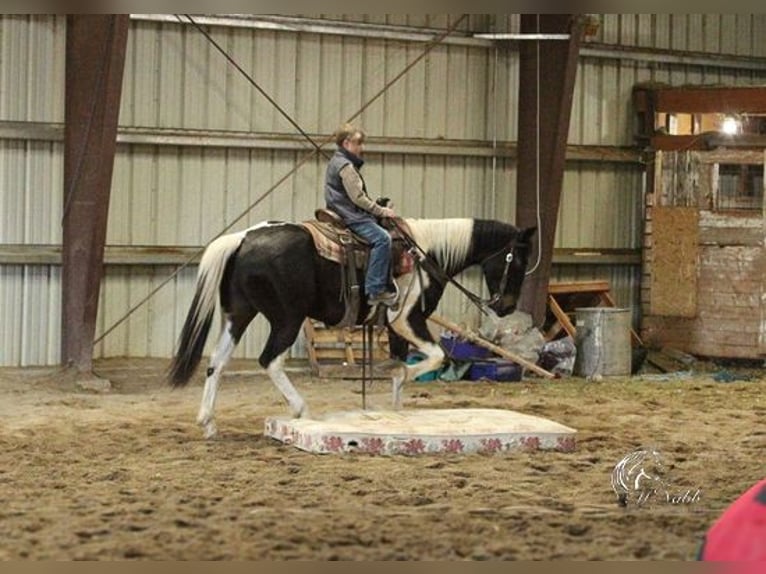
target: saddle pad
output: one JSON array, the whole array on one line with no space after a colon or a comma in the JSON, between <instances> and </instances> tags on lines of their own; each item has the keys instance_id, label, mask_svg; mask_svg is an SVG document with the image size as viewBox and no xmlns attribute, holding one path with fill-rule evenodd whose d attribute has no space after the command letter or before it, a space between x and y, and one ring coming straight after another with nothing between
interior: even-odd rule
<instances>
[{"instance_id":1,"label":"saddle pad","mask_svg":"<svg viewBox=\"0 0 766 574\"><path fill-rule=\"evenodd\" d=\"M344 249L340 242L340 233L334 225L316 220L308 220L300 223L311 235L318 253L323 258L341 264L345 264L345 254ZM394 269L394 276L398 277L412 271L414 263L412 257L407 250L395 247L392 251L392 261ZM366 256L367 250L366 246L357 241L356 235L351 234L355 239L355 250L364 253L363 261L366 265ZM392 235L392 239L398 238L400 234L396 230Z\"/></svg>"},{"instance_id":2,"label":"saddle pad","mask_svg":"<svg viewBox=\"0 0 766 574\"><path fill-rule=\"evenodd\" d=\"M340 243L340 235L337 230L333 225L315 220L308 220L300 223L311 235L318 253L323 258L339 263L345 263L345 256L343 248Z\"/></svg>"}]
</instances>

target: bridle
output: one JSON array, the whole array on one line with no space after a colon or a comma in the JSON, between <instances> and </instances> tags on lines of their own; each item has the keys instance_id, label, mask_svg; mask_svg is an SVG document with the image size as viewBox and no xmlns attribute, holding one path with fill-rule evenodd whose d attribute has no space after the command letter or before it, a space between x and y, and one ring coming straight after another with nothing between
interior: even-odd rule
<instances>
[{"instance_id":1,"label":"bridle","mask_svg":"<svg viewBox=\"0 0 766 574\"><path fill-rule=\"evenodd\" d=\"M490 307L497 303L504 295L507 284L509 274L510 266L514 258L514 250L517 245L516 239L513 239L509 245L508 250L505 256L505 264L498 288L494 294L490 296L490 298L485 301L485 305ZM488 259L496 255L497 253L489 256L482 261L481 265Z\"/></svg>"}]
</instances>

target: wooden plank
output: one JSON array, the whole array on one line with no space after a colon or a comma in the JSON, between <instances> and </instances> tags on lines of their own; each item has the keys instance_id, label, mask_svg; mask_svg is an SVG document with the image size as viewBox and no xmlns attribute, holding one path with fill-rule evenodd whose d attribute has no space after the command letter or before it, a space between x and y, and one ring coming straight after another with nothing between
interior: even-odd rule
<instances>
[{"instance_id":1,"label":"wooden plank","mask_svg":"<svg viewBox=\"0 0 766 574\"><path fill-rule=\"evenodd\" d=\"M104 253L104 263L110 265L177 265L185 263L192 258L194 265L198 263L204 247L166 246L126 246L106 245ZM27 264L34 265L61 265L62 257L62 250L60 245L40 244L36 245L22 244L0 244L0 264L21 265Z\"/></svg>"},{"instance_id":2,"label":"wooden plank","mask_svg":"<svg viewBox=\"0 0 766 574\"><path fill-rule=\"evenodd\" d=\"M346 361L346 352L345 348L318 348L315 349L317 356L317 363L320 364L325 361L331 360L336 361Z\"/></svg>"},{"instance_id":3,"label":"wooden plank","mask_svg":"<svg viewBox=\"0 0 766 574\"><path fill-rule=\"evenodd\" d=\"M323 367L330 365L339 365L344 362L349 368L354 368L364 360L363 337L362 328L338 328L326 327L320 323L307 319L304 323L304 330L307 352L314 375L323 373ZM387 331L383 331L373 340L373 361L379 361L387 359L389 355Z\"/></svg>"},{"instance_id":4,"label":"wooden plank","mask_svg":"<svg viewBox=\"0 0 766 574\"><path fill-rule=\"evenodd\" d=\"M654 212L655 222L653 238L650 311L652 315L661 315L683 317L694 317L697 312L698 213L695 207L656 207Z\"/></svg>"},{"instance_id":5,"label":"wooden plank","mask_svg":"<svg viewBox=\"0 0 766 574\"><path fill-rule=\"evenodd\" d=\"M591 292L596 293L604 292L609 290L609 281L595 281L567 282L549 283L548 294L579 293Z\"/></svg>"},{"instance_id":6,"label":"wooden plank","mask_svg":"<svg viewBox=\"0 0 766 574\"><path fill-rule=\"evenodd\" d=\"M105 247L104 263L108 265L181 265L191 260L193 265L197 265L205 246L131 246L114 245ZM639 249L602 249L556 248L553 253L554 264L579 265L636 265L640 263L641 254ZM61 265L61 245L0 244L0 264L13 265Z\"/></svg>"},{"instance_id":7,"label":"wooden plank","mask_svg":"<svg viewBox=\"0 0 766 574\"><path fill-rule=\"evenodd\" d=\"M544 337L547 341L551 341L560 333L563 328L562 324L557 320L545 331Z\"/></svg>"},{"instance_id":8,"label":"wooden plank","mask_svg":"<svg viewBox=\"0 0 766 574\"><path fill-rule=\"evenodd\" d=\"M758 349L760 354L766 355L766 250L761 249L758 261L757 266L760 271L761 284L758 293L761 297L760 304L760 328L758 338ZM766 176L763 179L762 199L763 203L762 208L762 227L764 234L766 238ZM766 148L763 151L762 163L766 166ZM763 244L766 245L766 239Z\"/></svg>"},{"instance_id":9,"label":"wooden plank","mask_svg":"<svg viewBox=\"0 0 766 574\"><path fill-rule=\"evenodd\" d=\"M762 358L759 353L757 348L750 345L740 346L716 343L708 345L700 345L696 347L696 353L703 356L712 357L728 358L749 359L755 359Z\"/></svg>"},{"instance_id":10,"label":"wooden plank","mask_svg":"<svg viewBox=\"0 0 766 574\"><path fill-rule=\"evenodd\" d=\"M709 227L701 227L699 231L699 244L704 245L729 246L763 246L764 240L763 230L754 228L722 227L711 228Z\"/></svg>"},{"instance_id":11,"label":"wooden plank","mask_svg":"<svg viewBox=\"0 0 766 574\"><path fill-rule=\"evenodd\" d=\"M653 329L669 334L683 334L687 340L701 340L708 339L726 343L726 337L732 337L736 340L746 341L751 339L757 332L753 325L749 327L741 325L736 321L725 322L715 315L704 320L697 319L689 320L670 318L659 318L655 316L648 316L644 318L642 330Z\"/></svg>"},{"instance_id":12,"label":"wooden plank","mask_svg":"<svg viewBox=\"0 0 766 574\"><path fill-rule=\"evenodd\" d=\"M706 333L733 333L745 335L756 335L760 332L759 316L754 316L752 312L748 315L734 316L715 313L711 313L701 319L700 330Z\"/></svg>"},{"instance_id":13,"label":"wooden plank","mask_svg":"<svg viewBox=\"0 0 766 574\"><path fill-rule=\"evenodd\" d=\"M651 350L647 356L646 361L663 372L673 372L687 370L688 366L667 355L661 351L657 351Z\"/></svg>"},{"instance_id":14,"label":"wooden plank","mask_svg":"<svg viewBox=\"0 0 766 574\"><path fill-rule=\"evenodd\" d=\"M759 165L763 163L763 154L761 150L733 149L720 148L699 153L699 159L702 164L718 164L723 163L728 164L751 165ZM709 140L711 144L716 144L717 135ZM766 146L766 140L762 140L764 144L756 146L759 148ZM731 145L731 139L726 136L728 140L728 145ZM765 136L757 136L762 139ZM739 136L738 139L743 136Z\"/></svg>"},{"instance_id":15,"label":"wooden plank","mask_svg":"<svg viewBox=\"0 0 766 574\"><path fill-rule=\"evenodd\" d=\"M755 357L759 356L756 333L746 333L739 330L733 331L725 331L706 328L706 325L692 320L645 317L642 326L642 337L652 346L667 346L674 347L686 352L720 357L727 355L717 352L710 354L710 349L716 347L732 346L750 349L750 356ZM742 352L732 356L741 357ZM702 352L703 347L706 351Z\"/></svg>"},{"instance_id":16,"label":"wooden plank","mask_svg":"<svg viewBox=\"0 0 766 574\"><path fill-rule=\"evenodd\" d=\"M353 362L349 360L348 348L316 348L317 358L317 364L320 366L325 363L330 362L340 363L345 362L353 366L357 364L361 364L363 357L362 349L350 348L353 353ZM387 359L387 356L381 356L380 353L375 353L374 360L378 361Z\"/></svg>"},{"instance_id":17,"label":"wooden plank","mask_svg":"<svg viewBox=\"0 0 766 574\"><path fill-rule=\"evenodd\" d=\"M500 356L507 358L545 378L555 378L554 374L523 358L486 340L480 336L476 334L466 330L442 317L435 315L430 315L428 320L449 330L462 336L466 339L490 350Z\"/></svg>"},{"instance_id":18,"label":"wooden plank","mask_svg":"<svg viewBox=\"0 0 766 574\"><path fill-rule=\"evenodd\" d=\"M349 342L345 347L344 352L345 360L347 364L351 365L355 365L356 363L353 346ZM364 362L365 359L364 355L360 357L361 362ZM365 354L364 353L362 348L361 355Z\"/></svg>"},{"instance_id":19,"label":"wooden plank","mask_svg":"<svg viewBox=\"0 0 766 574\"><path fill-rule=\"evenodd\" d=\"M725 212L706 210L701 210L699 214L700 228L737 228L758 229L763 230L763 219L760 213L748 212Z\"/></svg>"},{"instance_id":20,"label":"wooden plank","mask_svg":"<svg viewBox=\"0 0 766 574\"><path fill-rule=\"evenodd\" d=\"M593 249L571 248L555 248L553 255L553 263L558 265L573 264L604 265L638 265L641 261L641 252L637 249Z\"/></svg>"},{"instance_id":21,"label":"wooden plank","mask_svg":"<svg viewBox=\"0 0 766 574\"><path fill-rule=\"evenodd\" d=\"M691 87L661 88L653 91L653 101L656 112L707 113L766 113L766 88L760 87L719 87Z\"/></svg>"},{"instance_id":22,"label":"wooden plank","mask_svg":"<svg viewBox=\"0 0 766 574\"><path fill-rule=\"evenodd\" d=\"M222 130L127 127L119 127L116 141L120 146L139 145L206 148L204 147L305 151L305 138L300 135L261 131L253 132ZM513 141L501 141L494 147L484 140L449 139L441 138L407 138L374 136L366 139L366 153L419 156L428 155L467 157L499 157L513 160L518 157L517 143ZM569 144L566 148L566 161L642 164L641 151L632 146ZM0 139L15 139L37 141L63 141L64 123L0 121Z\"/></svg>"},{"instance_id":23,"label":"wooden plank","mask_svg":"<svg viewBox=\"0 0 766 574\"><path fill-rule=\"evenodd\" d=\"M712 210L715 205L715 201L714 192L717 192L717 176L718 178L717 164L711 165L703 163L703 159L706 154L702 152L697 152L697 166L696 170L697 186L697 199L696 206L701 210Z\"/></svg>"},{"instance_id":24,"label":"wooden plank","mask_svg":"<svg viewBox=\"0 0 766 574\"><path fill-rule=\"evenodd\" d=\"M701 290L699 301L700 306L709 306L724 308L734 308L743 307L751 310L760 306L761 302L761 297L759 293L735 293L731 292L727 293L714 290Z\"/></svg>"},{"instance_id":25,"label":"wooden plank","mask_svg":"<svg viewBox=\"0 0 766 574\"><path fill-rule=\"evenodd\" d=\"M576 335L576 329L569 318L552 295L549 295L548 300L548 305L556 318L568 335L574 339Z\"/></svg>"},{"instance_id":26,"label":"wooden plank","mask_svg":"<svg viewBox=\"0 0 766 574\"><path fill-rule=\"evenodd\" d=\"M650 137L650 145L653 150L672 151L705 150L710 148L704 136L696 135L679 135L657 134Z\"/></svg>"},{"instance_id":27,"label":"wooden plank","mask_svg":"<svg viewBox=\"0 0 766 574\"><path fill-rule=\"evenodd\" d=\"M314 328L313 337L314 344L322 345L336 343L341 345L345 344L348 339L344 330L338 329L329 329L325 328L319 329Z\"/></svg>"},{"instance_id":28,"label":"wooden plank","mask_svg":"<svg viewBox=\"0 0 766 574\"><path fill-rule=\"evenodd\" d=\"M693 320L662 318L654 316L649 316L644 318L641 331L651 338L656 339L658 333L661 337L671 337L680 338L685 341L700 341L707 340L722 343L737 341L741 344L746 341L751 341L757 333L752 329L748 332L735 326L729 329L718 329L710 328L711 322Z\"/></svg>"}]
</instances>

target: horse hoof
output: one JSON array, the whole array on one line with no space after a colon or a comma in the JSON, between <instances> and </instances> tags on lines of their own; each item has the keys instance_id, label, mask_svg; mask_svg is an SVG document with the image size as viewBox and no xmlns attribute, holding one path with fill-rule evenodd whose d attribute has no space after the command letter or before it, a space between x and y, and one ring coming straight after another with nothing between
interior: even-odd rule
<instances>
[{"instance_id":1,"label":"horse hoof","mask_svg":"<svg viewBox=\"0 0 766 574\"><path fill-rule=\"evenodd\" d=\"M302 406L301 409L296 412L294 412L294 418L305 419L306 419L310 418L309 411L307 406Z\"/></svg>"},{"instance_id":2,"label":"horse hoof","mask_svg":"<svg viewBox=\"0 0 766 574\"><path fill-rule=\"evenodd\" d=\"M214 438L217 434L217 428L214 422L211 421L205 424L203 430L205 439L210 439Z\"/></svg>"}]
</instances>

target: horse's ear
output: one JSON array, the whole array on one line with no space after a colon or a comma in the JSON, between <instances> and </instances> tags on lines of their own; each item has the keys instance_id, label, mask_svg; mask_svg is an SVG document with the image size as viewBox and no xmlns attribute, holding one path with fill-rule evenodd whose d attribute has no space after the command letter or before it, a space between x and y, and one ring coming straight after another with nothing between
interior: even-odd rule
<instances>
[{"instance_id":1,"label":"horse's ear","mask_svg":"<svg viewBox=\"0 0 766 574\"><path fill-rule=\"evenodd\" d=\"M534 235L537 230L537 226L532 226L534 227L525 228L520 231L519 236L519 242L524 243L528 243L529 241Z\"/></svg>"}]
</instances>

